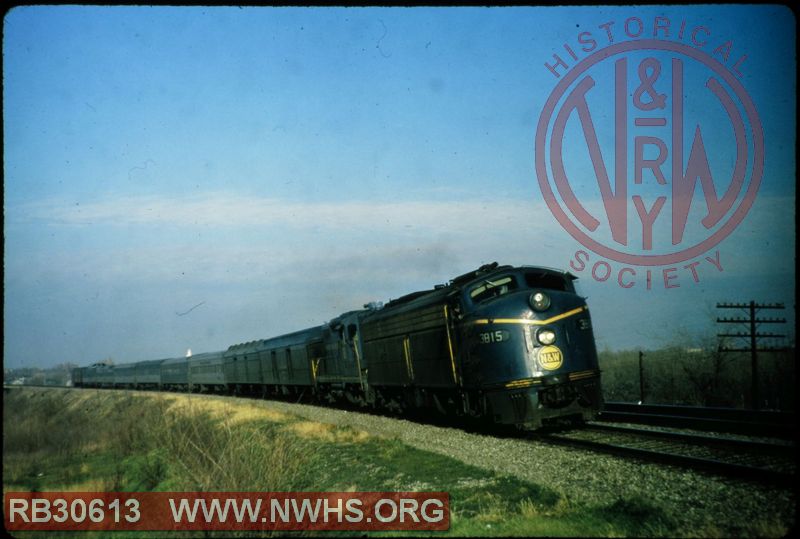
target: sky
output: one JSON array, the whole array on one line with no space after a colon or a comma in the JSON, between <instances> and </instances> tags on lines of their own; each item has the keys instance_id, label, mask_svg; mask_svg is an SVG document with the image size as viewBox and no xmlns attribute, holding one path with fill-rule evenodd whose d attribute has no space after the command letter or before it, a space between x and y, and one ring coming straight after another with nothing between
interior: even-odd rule
<instances>
[{"instance_id":1,"label":"sky","mask_svg":"<svg viewBox=\"0 0 800 539\"><path fill-rule=\"evenodd\" d=\"M491 261L568 269L578 250L586 250L589 264L575 275L591 309L599 349L634 349L703 344L716 333L717 301L785 302L786 331L795 333L796 23L792 12L780 6L680 6L476 8L302 8L25 6L7 12L3 22L4 236L4 367L49 366L65 362L87 364L111 357L117 362L183 356L189 347L195 354L324 323L340 313L436 285ZM635 266L635 287L617 285L634 279L624 264L589 251L563 228L544 200L536 169L536 152L552 168L552 155L534 145L540 118L557 85L579 61L614 44L649 38L658 17L671 23L660 39L699 50L736 76L757 110L765 139L763 179L749 213L723 241L669 272L671 288L664 289L663 267L652 267L654 288L645 289L645 268ZM694 127L699 125L718 196L724 193L736 161L735 136L724 109L702 85L710 70L686 59L684 166L689 158ZM605 215L579 117L574 113L566 120L562 159L574 193L593 216ZM587 99L608 170L614 166L614 61L617 55L587 70L597 85ZM672 72L665 54L639 52L628 55L628 99L653 72L636 70L650 56L666 67L650 90L670 95ZM686 241L703 239L701 187L696 187ZM632 192L652 201L667 189L646 172L641 184L630 183ZM602 260L613 272L606 282L593 279L591 266ZM568 64L557 78L546 66L556 54ZM669 226L657 221L653 238L662 250ZM634 226L628 252L643 254ZM605 218L594 238L611 241ZM694 259L699 282L683 267ZM727 60L713 50L729 41ZM626 206L631 223L637 219L633 203ZM642 155L655 160L653 144ZM588 49L586 31L597 44Z\"/></svg>"}]
</instances>

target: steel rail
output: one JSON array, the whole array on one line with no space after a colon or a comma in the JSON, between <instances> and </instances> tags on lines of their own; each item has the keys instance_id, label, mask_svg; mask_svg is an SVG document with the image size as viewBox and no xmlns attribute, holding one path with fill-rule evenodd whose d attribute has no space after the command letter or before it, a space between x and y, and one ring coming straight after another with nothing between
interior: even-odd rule
<instances>
[{"instance_id":1,"label":"steel rail","mask_svg":"<svg viewBox=\"0 0 800 539\"><path fill-rule=\"evenodd\" d=\"M607 402L597 420L605 422L619 422L709 431L714 431L737 434L786 438L793 438L795 433L795 414L790 412L758 411L725 408L680 406L670 405L643 405L632 403Z\"/></svg>"},{"instance_id":2,"label":"steel rail","mask_svg":"<svg viewBox=\"0 0 800 539\"><path fill-rule=\"evenodd\" d=\"M796 481L796 474L781 470L683 454L679 452L648 449L617 443L583 439L569 436L571 431L537 434L532 435L534 439L552 444L604 453L627 458L635 458L655 463L671 465L707 472L722 476L782 486L793 486ZM617 432L661 440L666 439L680 443L691 443L697 448L699 443L739 450L758 451L765 449L779 457L794 461L794 446L735 440L657 431L599 426L593 425L574 433L581 434L594 429L598 431L613 430Z\"/></svg>"},{"instance_id":3,"label":"steel rail","mask_svg":"<svg viewBox=\"0 0 800 539\"><path fill-rule=\"evenodd\" d=\"M713 436L681 432L657 430L647 430L629 427L599 423L589 423L591 429L613 432L627 433L693 444L699 444L743 451L747 451L790 458L795 454L795 444L783 443L774 443L766 441Z\"/></svg>"}]
</instances>

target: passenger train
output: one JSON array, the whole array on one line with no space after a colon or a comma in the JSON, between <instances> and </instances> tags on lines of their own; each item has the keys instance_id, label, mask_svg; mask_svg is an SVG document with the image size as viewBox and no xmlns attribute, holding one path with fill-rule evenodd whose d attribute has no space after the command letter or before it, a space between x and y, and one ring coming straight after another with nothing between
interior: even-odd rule
<instances>
[{"instance_id":1,"label":"passenger train","mask_svg":"<svg viewBox=\"0 0 800 539\"><path fill-rule=\"evenodd\" d=\"M511 267L491 263L428 290L411 293L382 305L374 303L340 315L323 325L280 336L232 345L225 351L115 365L98 364L73 370L74 387L122 388L276 396L305 396L329 403L346 402L365 407L400 412L433 411L450 416L470 416L525 429L536 429L556 420L593 420L602 406L600 375L590 314L584 298L576 293L571 273L540 267Z\"/></svg>"}]
</instances>

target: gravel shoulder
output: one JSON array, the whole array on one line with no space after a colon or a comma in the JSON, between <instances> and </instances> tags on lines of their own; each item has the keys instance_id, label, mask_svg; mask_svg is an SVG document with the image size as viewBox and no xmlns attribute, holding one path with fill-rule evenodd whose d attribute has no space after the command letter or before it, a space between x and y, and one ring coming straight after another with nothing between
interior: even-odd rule
<instances>
[{"instance_id":1,"label":"gravel shoulder","mask_svg":"<svg viewBox=\"0 0 800 539\"><path fill-rule=\"evenodd\" d=\"M352 428L374 436L398 439L409 446L447 456L476 467L512 476L554 489L575 505L607 505L620 498L639 498L666 509L689 529L695 526L707 529L716 522L750 522L760 520L779 522L794 527L796 498L794 490L727 479L688 470L595 453L578 449L557 447L529 439L488 435L407 420L304 404L294 404L276 401L249 401L267 409L297 416L309 420Z\"/></svg>"}]
</instances>

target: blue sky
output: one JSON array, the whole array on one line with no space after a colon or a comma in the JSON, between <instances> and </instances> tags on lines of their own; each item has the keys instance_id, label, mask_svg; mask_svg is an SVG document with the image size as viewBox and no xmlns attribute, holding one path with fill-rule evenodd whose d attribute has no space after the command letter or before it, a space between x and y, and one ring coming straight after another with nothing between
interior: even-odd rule
<instances>
[{"instance_id":1,"label":"blue sky","mask_svg":"<svg viewBox=\"0 0 800 539\"><path fill-rule=\"evenodd\" d=\"M759 112L766 140L765 176L756 203L737 230L718 246L724 272L700 265L701 282L670 290L621 289L580 273L582 291L589 297L600 347L652 347L713 334L716 301L784 301L793 327L795 286L795 19L785 7L714 6L574 8L283 8L17 7L4 19L4 365L87 363L108 357L123 361L182 355L189 346L197 353L321 323L338 313L436 284L490 261L565 268L580 245L562 229L543 202L534 167L534 137L539 116L557 81L543 65L586 30L604 44L601 24L614 20L617 41L627 17L671 19L674 39L680 21L710 29L706 50L732 39L731 61L746 53L741 80ZM726 133L714 134L714 114L704 124L711 156L726 163ZM601 130L603 124L605 89L593 107ZM589 206L600 202L589 187L579 191ZM698 121L704 121L703 101L694 100ZM569 156L578 167L582 153L572 145Z\"/></svg>"}]
</instances>

